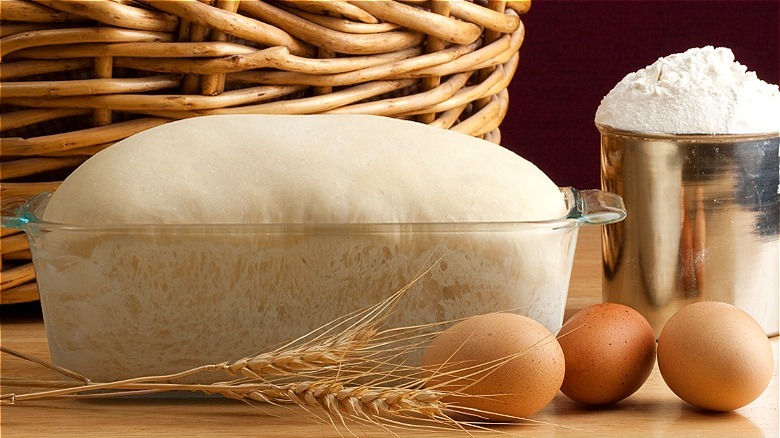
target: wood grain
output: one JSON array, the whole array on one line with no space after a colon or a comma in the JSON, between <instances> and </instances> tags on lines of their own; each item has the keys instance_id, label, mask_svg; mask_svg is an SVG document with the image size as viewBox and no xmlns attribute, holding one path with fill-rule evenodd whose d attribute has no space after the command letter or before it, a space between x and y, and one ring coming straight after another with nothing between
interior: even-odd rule
<instances>
[{"instance_id":1,"label":"wood grain","mask_svg":"<svg viewBox=\"0 0 780 438\"><path fill-rule=\"evenodd\" d=\"M220 437L250 436L255 437L304 436L318 437L361 436L392 436L381 429L355 425L336 428L318 423L303 410L276 406L253 407L228 399L181 396L139 399L76 401L71 400L32 402L0 408L0 423L3 437L37 436L80 437L154 437L161 436ZM681 436L733 437L778 437L778 340L774 337L771 342L775 357L775 367L770 387L750 405L731 413L715 414L691 408L676 397L664 383L656 367L648 381L637 393L613 407L600 409L584 408L559 394L550 405L533 417L533 422L497 428L496 432L478 435L482 437L522 436L527 437L631 436L636 437ZM567 309L567 314L600 301L600 256L598 227L585 227L580 233ZM0 308L1 337L3 346L48 359L48 349L39 309L28 304L19 307L7 306ZM0 361L0 373L5 377L52 379L51 371L3 355ZM395 431L398 435L411 437L434 436L450 437L459 435L453 432L411 431ZM3 388L4 394L13 388Z\"/></svg>"}]
</instances>

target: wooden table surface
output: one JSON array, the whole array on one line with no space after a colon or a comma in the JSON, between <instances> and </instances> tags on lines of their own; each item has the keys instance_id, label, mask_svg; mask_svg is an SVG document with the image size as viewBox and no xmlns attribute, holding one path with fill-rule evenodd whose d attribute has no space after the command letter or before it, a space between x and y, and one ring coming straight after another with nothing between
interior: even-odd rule
<instances>
[{"instance_id":1,"label":"wooden table surface","mask_svg":"<svg viewBox=\"0 0 780 438\"><path fill-rule=\"evenodd\" d=\"M348 436L389 436L381 429L357 425L339 428L316 422L301 409L276 406L254 407L223 398L161 398L146 399L62 400L29 402L0 407L0 434L3 438L24 436L135 437L177 436L200 437L251 437L294 436L331 437ZM480 436L566 437L577 436L653 437L657 436L694 437L778 437L778 340L776 336L771 341L775 358L775 367L771 383L764 393L750 405L730 413L710 413L693 408L678 399L664 383L656 367L646 384L634 395L612 407L595 409L580 406L559 393L550 405L533 417L533 422L503 427ZM600 272L599 227L586 227L581 230L567 308L567 314L600 301ZM48 360L47 343L39 310L33 305L4 306L0 309L2 345ZM1 376L52 380L55 374L36 365L3 355L0 364ZM395 431L399 436L469 436L465 433L425 431ZM3 393L11 392L11 388L3 388Z\"/></svg>"}]
</instances>

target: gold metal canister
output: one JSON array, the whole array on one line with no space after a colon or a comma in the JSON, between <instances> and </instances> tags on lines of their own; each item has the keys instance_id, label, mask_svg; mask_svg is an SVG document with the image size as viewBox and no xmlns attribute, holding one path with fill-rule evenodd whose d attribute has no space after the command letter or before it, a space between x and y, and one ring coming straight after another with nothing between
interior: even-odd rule
<instances>
[{"instance_id":1,"label":"gold metal canister","mask_svg":"<svg viewBox=\"0 0 780 438\"><path fill-rule=\"evenodd\" d=\"M708 300L728 302L746 311L771 335L778 334L778 309L780 257L779 234L780 194L779 134L731 135L674 135L641 133L616 130L606 126L597 126L601 133L601 189L621 195L625 203L627 214L625 221L604 226L602 235L603 277L602 288L604 301L622 303L637 309L649 320L657 336L671 315L688 303Z\"/></svg>"}]
</instances>

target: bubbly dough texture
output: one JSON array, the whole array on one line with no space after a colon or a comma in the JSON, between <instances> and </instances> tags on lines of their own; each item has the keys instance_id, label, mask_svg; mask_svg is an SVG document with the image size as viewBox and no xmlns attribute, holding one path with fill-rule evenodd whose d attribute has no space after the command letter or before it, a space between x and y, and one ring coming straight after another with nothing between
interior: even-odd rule
<instances>
[{"instance_id":1,"label":"bubbly dough texture","mask_svg":"<svg viewBox=\"0 0 780 438\"><path fill-rule=\"evenodd\" d=\"M735 56L730 49L707 46L660 58L651 65L627 75L604 97L595 115L595 123L627 131L679 134L732 134L780 132L780 92L777 85L768 84L758 78L755 72L749 72L746 67L735 61Z\"/></svg>"},{"instance_id":2,"label":"bubbly dough texture","mask_svg":"<svg viewBox=\"0 0 780 438\"><path fill-rule=\"evenodd\" d=\"M42 219L53 222L75 224L212 223L340 223L373 222L521 221L560 218L565 212L564 201L555 184L536 166L505 148L477 138L413 122L369 115L222 115L187 119L165 124L134 135L91 157L66 179L52 197Z\"/></svg>"}]
</instances>

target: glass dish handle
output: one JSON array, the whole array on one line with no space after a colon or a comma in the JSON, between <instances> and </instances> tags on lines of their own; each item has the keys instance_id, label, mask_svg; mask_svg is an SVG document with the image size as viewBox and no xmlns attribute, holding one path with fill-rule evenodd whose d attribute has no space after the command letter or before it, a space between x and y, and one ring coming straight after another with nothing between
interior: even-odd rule
<instances>
[{"instance_id":1,"label":"glass dish handle","mask_svg":"<svg viewBox=\"0 0 780 438\"><path fill-rule=\"evenodd\" d=\"M622 197L614 193L595 189L585 190L579 190L572 188L567 188L567 196L571 196L574 208L568 217L584 224L597 225L601 225L614 223L622 221L627 215Z\"/></svg>"},{"instance_id":2,"label":"glass dish handle","mask_svg":"<svg viewBox=\"0 0 780 438\"><path fill-rule=\"evenodd\" d=\"M3 200L0 221L0 227L24 230L26 225L31 222L35 222L40 219L35 213L48 202L51 192L43 192L31 198L27 197L10 197Z\"/></svg>"}]
</instances>

